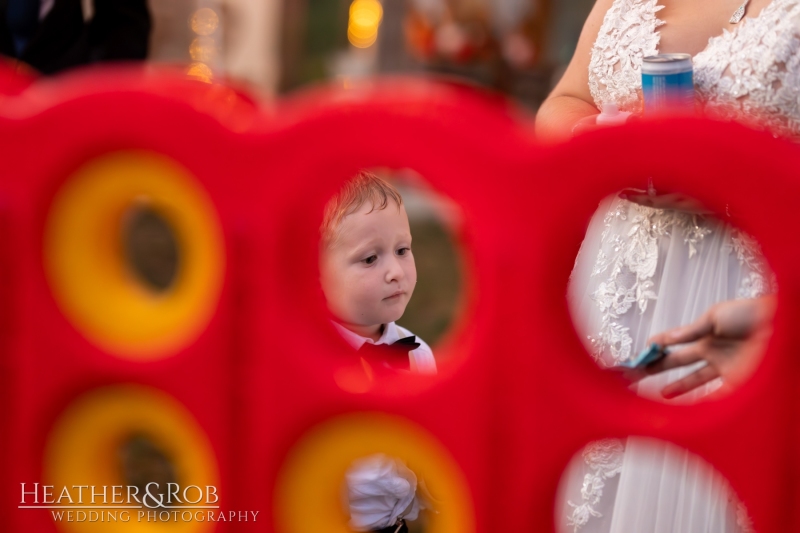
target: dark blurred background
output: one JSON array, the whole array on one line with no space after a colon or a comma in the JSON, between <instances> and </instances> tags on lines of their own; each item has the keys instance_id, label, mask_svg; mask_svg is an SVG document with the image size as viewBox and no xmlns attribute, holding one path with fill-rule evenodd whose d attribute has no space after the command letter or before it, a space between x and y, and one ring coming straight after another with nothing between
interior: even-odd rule
<instances>
[{"instance_id":1,"label":"dark blurred background","mask_svg":"<svg viewBox=\"0 0 800 533\"><path fill-rule=\"evenodd\" d=\"M594 0L165 0L150 0L153 28L150 44L150 60L185 63L198 75L227 76L247 81L263 95L279 94L328 79L348 79L378 73L438 73L458 76L504 92L535 110L570 59L583 23Z\"/></svg>"}]
</instances>

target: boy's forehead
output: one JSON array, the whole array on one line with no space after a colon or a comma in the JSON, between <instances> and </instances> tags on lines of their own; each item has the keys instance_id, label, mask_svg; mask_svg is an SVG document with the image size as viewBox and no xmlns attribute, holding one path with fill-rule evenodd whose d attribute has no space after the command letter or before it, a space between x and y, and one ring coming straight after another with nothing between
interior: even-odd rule
<instances>
[{"instance_id":1,"label":"boy's forehead","mask_svg":"<svg viewBox=\"0 0 800 533\"><path fill-rule=\"evenodd\" d=\"M410 233L408 220L403 205L398 206L391 201L384 209L374 208L368 201L356 211L344 217L339 225L338 232L339 242L345 245L356 246L367 240L398 237Z\"/></svg>"}]
</instances>

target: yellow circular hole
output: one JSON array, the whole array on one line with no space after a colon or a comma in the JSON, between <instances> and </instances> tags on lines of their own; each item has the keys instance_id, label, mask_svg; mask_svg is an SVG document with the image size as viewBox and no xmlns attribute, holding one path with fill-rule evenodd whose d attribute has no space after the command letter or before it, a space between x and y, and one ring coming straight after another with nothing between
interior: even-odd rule
<instances>
[{"instance_id":1,"label":"yellow circular hole","mask_svg":"<svg viewBox=\"0 0 800 533\"><path fill-rule=\"evenodd\" d=\"M118 152L98 158L86 164L70 177L55 197L46 222L44 245L45 269L57 303L67 317L89 340L105 350L123 358L149 360L172 354L194 340L207 325L216 308L223 281L224 265L224 247L222 233L213 205L205 192L185 169L166 157L146 152ZM174 235L178 256L177 269L169 279L169 285L157 290L139 276L126 255L124 243L126 223L132 213L143 208L163 222Z\"/></svg>"},{"instance_id":2,"label":"yellow circular hole","mask_svg":"<svg viewBox=\"0 0 800 533\"><path fill-rule=\"evenodd\" d=\"M326 531L332 533L352 533L347 524L348 519L343 502L343 485L346 471L355 460L380 453L403 461L425 483L429 498L433 500L436 512L431 515L429 533L469 533L475 530L471 499L463 473L449 453L436 439L421 427L403 418L377 413L360 413L337 417L314 428L303 437L288 456L277 481L276 498L276 517L279 533L306 533L310 531Z\"/></svg>"},{"instance_id":3,"label":"yellow circular hole","mask_svg":"<svg viewBox=\"0 0 800 533\"><path fill-rule=\"evenodd\" d=\"M217 490L219 475L214 453L206 435L188 410L174 398L159 390L139 385L118 385L101 388L85 394L71 403L58 419L49 434L45 449L43 485L52 486L50 500L67 508L51 509L47 513L60 512L60 519L54 519L59 528L70 533L88 533L113 530L123 533L147 532L198 533L212 529L216 523L206 521L208 510L178 509L177 521L170 513L168 521L158 517L161 512L173 513L172 509L150 508L156 504L152 499L138 509L141 493L127 488L156 483L149 488L152 495L171 490L180 496L187 486L199 487L206 495L199 506L222 498ZM183 511L191 512L191 519L181 519ZM191 489L188 494L195 500L197 489ZM180 488L166 487L165 483L175 483ZM69 499L62 491L66 486ZM167 495L162 501L167 504Z\"/></svg>"}]
</instances>

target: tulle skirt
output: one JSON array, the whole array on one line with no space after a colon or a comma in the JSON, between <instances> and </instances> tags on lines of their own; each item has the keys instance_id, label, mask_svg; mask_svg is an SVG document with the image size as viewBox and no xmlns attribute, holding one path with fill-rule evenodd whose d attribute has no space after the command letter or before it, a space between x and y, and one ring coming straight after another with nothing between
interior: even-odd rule
<instances>
[{"instance_id":1,"label":"tulle skirt","mask_svg":"<svg viewBox=\"0 0 800 533\"><path fill-rule=\"evenodd\" d=\"M603 201L592 219L574 267L568 293L573 320L586 343L587 349L601 367L614 366L646 348L646 340L656 333L693 322L715 303L736 298L757 297L772 290L770 275L756 243L729 223L709 216L645 207L614 196ZM679 533L699 531L713 533L749 531L747 515L724 479L701 459L671 444L631 436L624 440L610 439L589 444L572 462L565 474L557 510L562 531L628 533L632 532ZM662 387L697 369L701 364L673 370L642 380L637 387L638 394L659 399ZM691 402L711 392L721 384L715 381L674 401Z\"/></svg>"}]
</instances>

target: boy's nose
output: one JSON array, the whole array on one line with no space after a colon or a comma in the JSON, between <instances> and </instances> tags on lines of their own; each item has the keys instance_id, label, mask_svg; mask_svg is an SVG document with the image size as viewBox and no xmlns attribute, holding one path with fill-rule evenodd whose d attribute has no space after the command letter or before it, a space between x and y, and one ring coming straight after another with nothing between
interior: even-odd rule
<instances>
[{"instance_id":1,"label":"boy's nose","mask_svg":"<svg viewBox=\"0 0 800 533\"><path fill-rule=\"evenodd\" d=\"M389 282L397 280L397 281L401 280L404 276L404 272L397 258L393 256L388 265L386 273L386 281Z\"/></svg>"}]
</instances>

